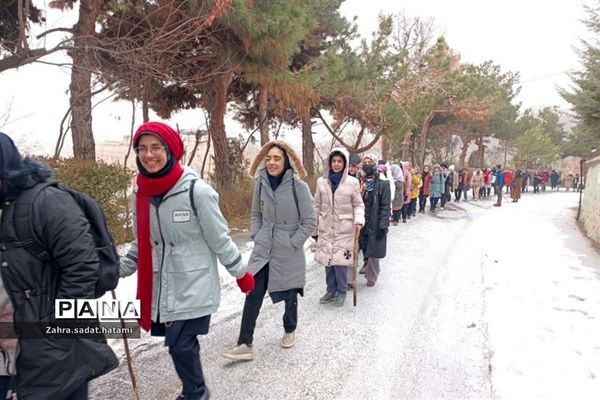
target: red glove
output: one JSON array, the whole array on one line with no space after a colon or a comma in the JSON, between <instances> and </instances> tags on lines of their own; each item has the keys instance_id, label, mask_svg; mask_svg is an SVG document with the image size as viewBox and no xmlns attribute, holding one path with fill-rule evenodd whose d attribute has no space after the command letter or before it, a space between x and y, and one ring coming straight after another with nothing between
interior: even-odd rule
<instances>
[{"instance_id":1,"label":"red glove","mask_svg":"<svg viewBox=\"0 0 600 400\"><path fill-rule=\"evenodd\" d=\"M247 273L242 277L238 279L237 278L237 283L243 293L248 294L254 290L255 285L255 281L253 275L249 273Z\"/></svg>"}]
</instances>

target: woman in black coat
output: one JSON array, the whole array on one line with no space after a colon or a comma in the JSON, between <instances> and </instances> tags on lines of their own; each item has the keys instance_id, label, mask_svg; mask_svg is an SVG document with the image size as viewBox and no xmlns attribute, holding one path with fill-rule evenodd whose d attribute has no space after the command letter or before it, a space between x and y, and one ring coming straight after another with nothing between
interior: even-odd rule
<instances>
[{"instance_id":1,"label":"woman in black coat","mask_svg":"<svg viewBox=\"0 0 600 400\"><path fill-rule=\"evenodd\" d=\"M379 259L386 257L386 241L391 211L391 192L389 182L385 180L381 180L377 172L375 164L376 159L373 155L368 155L363 158L362 165L362 174L361 189L363 200L365 207L365 224L361 231L359 242L365 258L365 263L360 273L365 273L367 281L367 286L374 286L377 280L380 270Z\"/></svg>"}]
</instances>

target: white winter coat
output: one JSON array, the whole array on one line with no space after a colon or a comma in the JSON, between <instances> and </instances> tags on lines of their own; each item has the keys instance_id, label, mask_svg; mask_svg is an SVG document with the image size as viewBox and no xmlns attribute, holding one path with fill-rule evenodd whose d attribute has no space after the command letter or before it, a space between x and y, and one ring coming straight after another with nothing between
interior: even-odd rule
<instances>
[{"instance_id":1,"label":"white winter coat","mask_svg":"<svg viewBox=\"0 0 600 400\"><path fill-rule=\"evenodd\" d=\"M351 266L353 262L353 249L355 226L357 224L364 225L365 220L364 213L364 206L360 190L360 186L357 179L347 174L348 155L344 149L334 149L329 157L335 152L340 152L346 157L346 168L335 192L333 192L328 176L330 163L327 162L324 176L318 179L314 201L318 221L317 226L318 238L315 259L318 263L327 266Z\"/></svg>"}]
</instances>

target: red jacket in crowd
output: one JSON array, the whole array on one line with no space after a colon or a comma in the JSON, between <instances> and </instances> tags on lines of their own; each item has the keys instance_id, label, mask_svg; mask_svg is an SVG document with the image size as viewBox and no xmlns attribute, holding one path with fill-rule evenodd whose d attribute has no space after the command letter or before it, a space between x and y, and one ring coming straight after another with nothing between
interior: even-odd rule
<instances>
[{"instance_id":1,"label":"red jacket in crowd","mask_svg":"<svg viewBox=\"0 0 600 400\"><path fill-rule=\"evenodd\" d=\"M513 174L512 170L508 169L507 168L504 172L504 186L509 186L512 184L513 180Z\"/></svg>"},{"instance_id":2,"label":"red jacket in crowd","mask_svg":"<svg viewBox=\"0 0 600 400\"><path fill-rule=\"evenodd\" d=\"M483 172L483 184L485 185L489 185L490 183L490 172L486 167Z\"/></svg>"}]
</instances>

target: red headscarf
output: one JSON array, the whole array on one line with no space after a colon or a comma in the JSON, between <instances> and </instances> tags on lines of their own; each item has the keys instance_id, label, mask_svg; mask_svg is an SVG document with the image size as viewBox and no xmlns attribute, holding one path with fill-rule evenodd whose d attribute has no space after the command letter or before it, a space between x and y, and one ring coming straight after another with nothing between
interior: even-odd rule
<instances>
[{"instance_id":1,"label":"red headscarf","mask_svg":"<svg viewBox=\"0 0 600 400\"><path fill-rule=\"evenodd\" d=\"M163 195L175 185L183 173L183 169L179 162L184 152L184 146L179 134L167 125L160 122L148 122L141 125L136 132L132 141L136 146L140 137L146 134L151 134L160 138L167 147L167 151L174 160L172 167L167 173L156 178L138 173L137 177L136 212L138 259L138 277L136 298L140 300L141 311L140 324L142 328L148 331L151 325L152 285L153 274L150 235L150 197Z\"/></svg>"}]
</instances>

